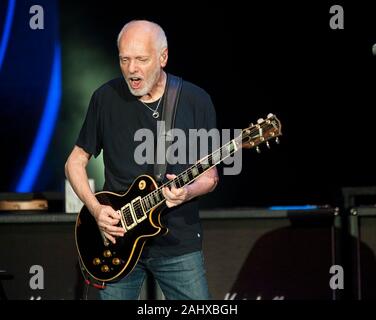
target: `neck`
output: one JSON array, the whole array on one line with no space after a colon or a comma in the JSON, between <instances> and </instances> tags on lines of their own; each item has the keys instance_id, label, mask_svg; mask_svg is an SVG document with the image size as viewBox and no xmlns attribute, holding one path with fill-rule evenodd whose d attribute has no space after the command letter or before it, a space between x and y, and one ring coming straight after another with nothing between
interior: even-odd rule
<instances>
[{"instance_id":1,"label":"neck","mask_svg":"<svg viewBox=\"0 0 376 320\"><path fill-rule=\"evenodd\" d=\"M143 203L143 207L148 211L166 200L164 196L162 191L165 186L169 187L173 186L177 188L181 188L191 183L204 173L213 167L214 167L220 163L225 159L235 153L240 148L242 143L241 136L239 136L232 140L221 147L212 153L198 161L198 162L187 169L178 175L174 179L169 181L145 196L141 200Z\"/></svg>"},{"instance_id":2,"label":"neck","mask_svg":"<svg viewBox=\"0 0 376 320\"><path fill-rule=\"evenodd\" d=\"M160 74L160 76L158 80L149 93L141 97L140 98L139 100L143 102L150 103L154 102L161 98L164 93L167 79L167 77L166 73L162 70Z\"/></svg>"}]
</instances>

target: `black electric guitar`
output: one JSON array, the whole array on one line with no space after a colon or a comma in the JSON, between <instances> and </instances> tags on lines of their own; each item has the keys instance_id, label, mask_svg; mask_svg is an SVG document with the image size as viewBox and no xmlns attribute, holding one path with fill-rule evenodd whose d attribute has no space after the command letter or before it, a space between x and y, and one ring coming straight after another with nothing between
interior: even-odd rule
<instances>
[{"instance_id":1,"label":"black electric guitar","mask_svg":"<svg viewBox=\"0 0 376 320\"><path fill-rule=\"evenodd\" d=\"M265 142L269 148L269 140L275 138L277 142L281 132L281 123L274 115L269 114L266 120L259 119L257 124L242 130L241 134L220 148L204 158L162 186L158 186L152 177L146 175L138 176L125 194L118 194L104 191L94 194L102 205L108 205L118 212L121 218L119 224L126 231L123 237L116 237L116 245L109 242L99 228L94 218L85 206L81 210L77 218L75 229L75 236L81 269L87 273L86 277L102 283L115 281L127 275L132 271L139 259L146 241L150 238L163 234L168 231L160 222L161 213L166 206L162 205L165 201L162 191L163 186L175 186L179 188L191 183L203 173L218 164L241 148L255 148L259 151L259 145Z\"/></svg>"}]
</instances>

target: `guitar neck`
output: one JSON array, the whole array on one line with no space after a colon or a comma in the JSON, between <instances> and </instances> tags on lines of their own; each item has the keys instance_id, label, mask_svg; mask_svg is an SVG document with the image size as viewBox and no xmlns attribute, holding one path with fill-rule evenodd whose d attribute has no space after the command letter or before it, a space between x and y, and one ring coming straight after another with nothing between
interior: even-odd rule
<instances>
[{"instance_id":1,"label":"guitar neck","mask_svg":"<svg viewBox=\"0 0 376 320\"><path fill-rule=\"evenodd\" d=\"M166 200L163 194L162 189L165 187L172 187L181 188L193 182L200 176L207 171L220 163L225 159L230 156L238 150L241 144L238 138L235 138L212 153L208 155L178 175L174 179L169 181L158 188L141 199L143 205L146 211L148 211L157 206Z\"/></svg>"},{"instance_id":2,"label":"guitar neck","mask_svg":"<svg viewBox=\"0 0 376 320\"><path fill-rule=\"evenodd\" d=\"M241 134L218 149L197 162L197 163L185 170L172 180L169 181L141 199L144 209L148 211L157 206L166 200L163 195L162 190L165 187L173 187L180 188L191 183L204 173L221 162L241 148L247 148L245 149L255 148L259 151L258 146L263 143L266 143L269 148L269 140L275 138L278 144L278 136L281 135L281 123L273 114L269 114L266 119L259 119L256 125L251 124L249 128L243 129Z\"/></svg>"}]
</instances>

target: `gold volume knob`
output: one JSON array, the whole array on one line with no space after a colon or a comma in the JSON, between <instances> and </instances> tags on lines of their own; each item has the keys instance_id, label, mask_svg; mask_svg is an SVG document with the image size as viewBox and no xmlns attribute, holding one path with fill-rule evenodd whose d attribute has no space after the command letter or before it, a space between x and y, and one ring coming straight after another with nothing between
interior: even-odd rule
<instances>
[{"instance_id":1,"label":"gold volume knob","mask_svg":"<svg viewBox=\"0 0 376 320\"><path fill-rule=\"evenodd\" d=\"M120 259L118 258L114 258L112 261L113 264L115 265L119 265L120 263Z\"/></svg>"},{"instance_id":2,"label":"gold volume knob","mask_svg":"<svg viewBox=\"0 0 376 320\"><path fill-rule=\"evenodd\" d=\"M144 190L146 186L146 182L143 180L140 181L138 186L140 190Z\"/></svg>"},{"instance_id":3,"label":"gold volume knob","mask_svg":"<svg viewBox=\"0 0 376 320\"><path fill-rule=\"evenodd\" d=\"M109 258L107 257L111 257L112 254L110 250L105 250L107 251L104 251L103 255L105 256L103 257Z\"/></svg>"},{"instance_id":4,"label":"gold volume knob","mask_svg":"<svg viewBox=\"0 0 376 320\"><path fill-rule=\"evenodd\" d=\"M102 261L98 258L94 258L93 260L93 264L95 265L99 265L101 262Z\"/></svg>"},{"instance_id":5,"label":"gold volume knob","mask_svg":"<svg viewBox=\"0 0 376 320\"><path fill-rule=\"evenodd\" d=\"M107 265L103 265L101 268L101 271L104 272L108 272L110 269Z\"/></svg>"}]
</instances>

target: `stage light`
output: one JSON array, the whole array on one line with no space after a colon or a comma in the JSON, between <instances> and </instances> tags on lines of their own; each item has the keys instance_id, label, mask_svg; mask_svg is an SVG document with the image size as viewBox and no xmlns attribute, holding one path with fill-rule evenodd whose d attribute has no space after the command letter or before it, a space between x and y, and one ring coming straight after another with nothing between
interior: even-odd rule
<instances>
[{"instance_id":1,"label":"stage light","mask_svg":"<svg viewBox=\"0 0 376 320\"><path fill-rule=\"evenodd\" d=\"M38 131L33 146L23 173L20 180L17 185L16 192L28 192L32 191L34 183L39 172L46 154L54 130L60 104L61 94L61 58L60 45L56 43L55 47L48 93L46 98L44 110Z\"/></svg>"},{"instance_id":2,"label":"stage light","mask_svg":"<svg viewBox=\"0 0 376 320\"><path fill-rule=\"evenodd\" d=\"M6 51L8 44L11 28L14 15L15 8L16 2L15 0L9 0L7 12L3 30L3 34L1 38L0 45L0 71L2 66Z\"/></svg>"}]
</instances>

